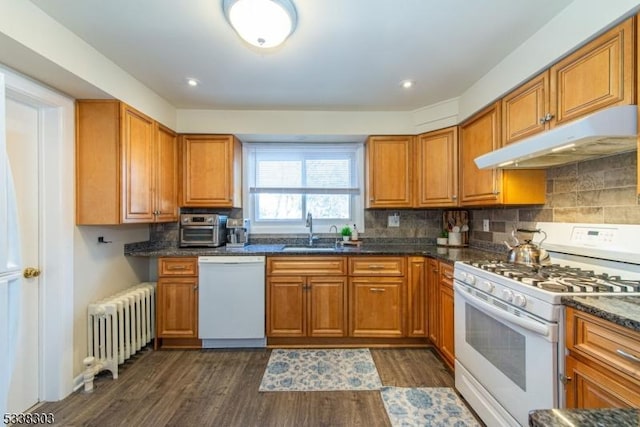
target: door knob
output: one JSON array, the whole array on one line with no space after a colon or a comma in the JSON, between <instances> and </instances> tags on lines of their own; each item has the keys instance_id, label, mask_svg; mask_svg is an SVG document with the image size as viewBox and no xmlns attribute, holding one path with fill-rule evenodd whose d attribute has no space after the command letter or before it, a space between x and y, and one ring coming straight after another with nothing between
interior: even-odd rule
<instances>
[{"instance_id":1,"label":"door knob","mask_svg":"<svg viewBox=\"0 0 640 427\"><path fill-rule=\"evenodd\" d=\"M40 275L40 271L38 268L28 267L24 269L23 273L23 277L26 278L30 278L37 277Z\"/></svg>"}]
</instances>

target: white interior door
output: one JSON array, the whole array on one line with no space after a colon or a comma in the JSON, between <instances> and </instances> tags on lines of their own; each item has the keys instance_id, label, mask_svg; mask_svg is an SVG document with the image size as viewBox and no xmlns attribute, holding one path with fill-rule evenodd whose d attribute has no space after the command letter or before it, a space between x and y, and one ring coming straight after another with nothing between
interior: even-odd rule
<instances>
[{"instance_id":1,"label":"white interior door","mask_svg":"<svg viewBox=\"0 0 640 427\"><path fill-rule=\"evenodd\" d=\"M39 246L39 199L39 140L40 116L38 108L25 101L6 98L6 135L7 153L13 174L16 193L20 236L22 265L27 267L39 268L40 251ZM11 413L21 413L39 402L39 282L39 277L21 278L20 291L20 308L18 316L18 335L15 364L10 383L7 410Z\"/></svg>"}]
</instances>

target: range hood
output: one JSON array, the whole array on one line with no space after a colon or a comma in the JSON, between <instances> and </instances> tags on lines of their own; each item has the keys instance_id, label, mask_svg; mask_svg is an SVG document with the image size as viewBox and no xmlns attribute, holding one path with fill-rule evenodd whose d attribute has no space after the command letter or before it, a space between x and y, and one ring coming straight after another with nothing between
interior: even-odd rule
<instances>
[{"instance_id":1,"label":"range hood","mask_svg":"<svg viewBox=\"0 0 640 427\"><path fill-rule=\"evenodd\" d=\"M585 117L511 144L473 159L480 169L496 168L505 169L536 168L546 168L568 163L630 151L637 149L637 119L638 107L634 105L625 105L606 108Z\"/></svg>"}]
</instances>

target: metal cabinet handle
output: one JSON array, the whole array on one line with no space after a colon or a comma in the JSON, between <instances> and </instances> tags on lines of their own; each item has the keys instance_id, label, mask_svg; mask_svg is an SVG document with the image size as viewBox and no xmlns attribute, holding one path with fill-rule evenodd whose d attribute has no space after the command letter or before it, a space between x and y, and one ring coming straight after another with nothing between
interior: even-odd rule
<instances>
[{"instance_id":1,"label":"metal cabinet handle","mask_svg":"<svg viewBox=\"0 0 640 427\"><path fill-rule=\"evenodd\" d=\"M627 359L636 363L640 363L640 358L637 357L621 349L617 349L616 352L618 354L626 359Z\"/></svg>"},{"instance_id":2,"label":"metal cabinet handle","mask_svg":"<svg viewBox=\"0 0 640 427\"><path fill-rule=\"evenodd\" d=\"M445 273L444 274L445 278L449 279L453 279L453 276L451 274Z\"/></svg>"},{"instance_id":3,"label":"metal cabinet handle","mask_svg":"<svg viewBox=\"0 0 640 427\"><path fill-rule=\"evenodd\" d=\"M367 267L370 269L377 270L384 269L384 266L382 265L376 265L372 264Z\"/></svg>"},{"instance_id":4,"label":"metal cabinet handle","mask_svg":"<svg viewBox=\"0 0 640 427\"><path fill-rule=\"evenodd\" d=\"M555 116L549 113L546 113L543 117L539 119L539 123L542 124L544 124L551 121Z\"/></svg>"},{"instance_id":5,"label":"metal cabinet handle","mask_svg":"<svg viewBox=\"0 0 640 427\"><path fill-rule=\"evenodd\" d=\"M452 198L452 200L456 200L457 199L457 195L453 195Z\"/></svg>"},{"instance_id":6,"label":"metal cabinet handle","mask_svg":"<svg viewBox=\"0 0 640 427\"><path fill-rule=\"evenodd\" d=\"M383 288L370 288L370 291L373 292L378 292L376 293L384 292L387 290Z\"/></svg>"},{"instance_id":7,"label":"metal cabinet handle","mask_svg":"<svg viewBox=\"0 0 640 427\"><path fill-rule=\"evenodd\" d=\"M185 270L186 268L186 266L182 265L175 265L173 266L167 266L168 270Z\"/></svg>"},{"instance_id":8,"label":"metal cabinet handle","mask_svg":"<svg viewBox=\"0 0 640 427\"><path fill-rule=\"evenodd\" d=\"M194 291L197 291L199 287L197 286L199 285L195 285L194 287Z\"/></svg>"}]
</instances>

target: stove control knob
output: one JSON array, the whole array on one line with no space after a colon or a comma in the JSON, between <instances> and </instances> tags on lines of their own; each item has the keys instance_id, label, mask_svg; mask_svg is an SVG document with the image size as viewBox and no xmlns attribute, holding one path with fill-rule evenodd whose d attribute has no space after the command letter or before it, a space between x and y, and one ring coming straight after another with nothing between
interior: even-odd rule
<instances>
[{"instance_id":1,"label":"stove control knob","mask_svg":"<svg viewBox=\"0 0 640 427\"><path fill-rule=\"evenodd\" d=\"M513 299L513 303L516 305L521 307L525 307L527 303L526 297L525 296L520 294L516 294Z\"/></svg>"},{"instance_id":2,"label":"stove control knob","mask_svg":"<svg viewBox=\"0 0 640 427\"><path fill-rule=\"evenodd\" d=\"M476 281L476 277L471 274L467 274L465 281L467 284L474 285Z\"/></svg>"},{"instance_id":3,"label":"stove control knob","mask_svg":"<svg viewBox=\"0 0 640 427\"><path fill-rule=\"evenodd\" d=\"M495 288L494 284L488 281L484 281L483 284L485 291L489 293L492 293Z\"/></svg>"},{"instance_id":4,"label":"stove control knob","mask_svg":"<svg viewBox=\"0 0 640 427\"><path fill-rule=\"evenodd\" d=\"M506 290L503 290L502 295L503 299L509 302L512 302L514 297L514 295L512 291L508 289L504 289Z\"/></svg>"}]
</instances>

